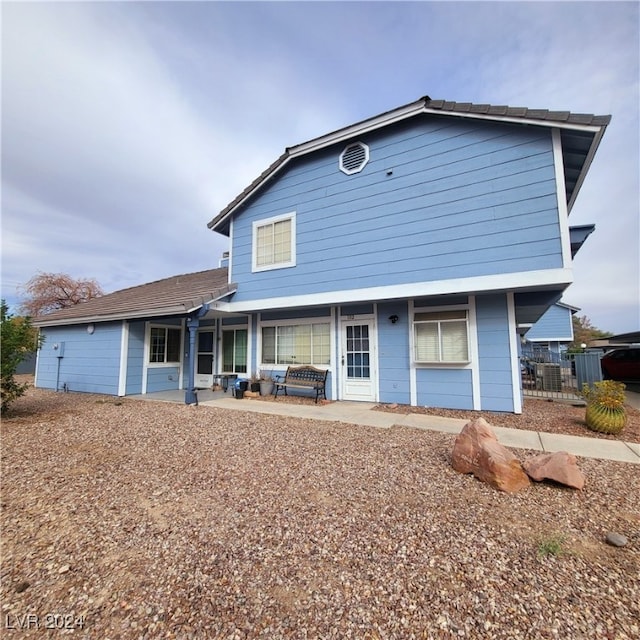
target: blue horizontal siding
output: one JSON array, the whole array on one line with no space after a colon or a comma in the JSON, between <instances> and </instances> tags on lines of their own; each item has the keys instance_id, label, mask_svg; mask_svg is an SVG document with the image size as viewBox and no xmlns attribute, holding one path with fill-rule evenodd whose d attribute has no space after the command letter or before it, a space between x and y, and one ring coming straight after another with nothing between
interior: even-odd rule
<instances>
[{"instance_id":1,"label":"blue horizontal siding","mask_svg":"<svg viewBox=\"0 0 640 640\"><path fill-rule=\"evenodd\" d=\"M120 365L121 323L97 323L92 334L87 333L87 325L44 328L40 331L44 339L38 358L37 384L39 388L56 389L56 379L60 390L66 384L68 390L73 391L117 395ZM52 345L64 342L64 356L58 359Z\"/></svg>"},{"instance_id":2,"label":"blue horizontal siding","mask_svg":"<svg viewBox=\"0 0 640 640\"><path fill-rule=\"evenodd\" d=\"M511 369L512 365L511 356L507 301L506 295L479 296L476 299L476 309L481 405L482 410L514 412L514 394L519 393L519 389L513 389Z\"/></svg>"},{"instance_id":3,"label":"blue horizontal siding","mask_svg":"<svg viewBox=\"0 0 640 640\"><path fill-rule=\"evenodd\" d=\"M143 373L143 368L145 360L145 351L144 347L145 331L145 322L134 322L129 324L129 333L126 382L125 395L142 393Z\"/></svg>"},{"instance_id":4,"label":"blue horizontal siding","mask_svg":"<svg viewBox=\"0 0 640 640\"><path fill-rule=\"evenodd\" d=\"M338 171L338 156L343 147L337 146L295 161L234 219L233 248L233 278L240 286L235 301L275 296L317 293L358 287L387 285L562 267L551 135L543 131L510 126L418 119L407 125L395 126L360 139L370 145L370 162L359 175L347 176ZM296 211L297 266L251 274L252 223L271 216Z\"/></svg>"},{"instance_id":5,"label":"blue horizontal siding","mask_svg":"<svg viewBox=\"0 0 640 640\"><path fill-rule=\"evenodd\" d=\"M555 340L565 340L569 342L573 340L572 321L572 314L570 309L557 305L552 305L541 317L527 332L524 337L528 340L542 340L546 341Z\"/></svg>"},{"instance_id":6,"label":"blue horizontal siding","mask_svg":"<svg viewBox=\"0 0 640 640\"><path fill-rule=\"evenodd\" d=\"M410 329L409 325L408 306L406 300L392 303L379 303L378 308L378 317L377 321L378 335L379 397L381 402L404 404L411 404L410 387L410 359L408 338ZM393 315L398 315L398 321L393 325L388 318Z\"/></svg>"},{"instance_id":7,"label":"blue horizontal siding","mask_svg":"<svg viewBox=\"0 0 640 640\"><path fill-rule=\"evenodd\" d=\"M416 369L417 399L417 406L423 406L467 410L473 410L472 372L468 369L454 369L434 368L424 369Z\"/></svg>"},{"instance_id":8,"label":"blue horizontal siding","mask_svg":"<svg viewBox=\"0 0 640 640\"><path fill-rule=\"evenodd\" d=\"M147 393L172 390L178 389L180 385L179 366L165 366L150 368L147 371Z\"/></svg>"}]
</instances>

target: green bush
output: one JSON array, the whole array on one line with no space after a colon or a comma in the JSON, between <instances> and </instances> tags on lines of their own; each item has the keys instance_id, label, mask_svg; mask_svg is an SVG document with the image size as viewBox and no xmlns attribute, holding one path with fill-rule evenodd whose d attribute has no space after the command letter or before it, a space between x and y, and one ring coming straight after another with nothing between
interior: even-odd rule
<instances>
[{"instance_id":1,"label":"green bush","mask_svg":"<svg viewBox=\"0 0 640 640\"><path fill-rule=\"evenodd\" d=\"M36 342L35 331L30 322L29 318L15 317L10 314L6 303L3 299L0 303L1 355L1 412L4 416L13 401L24 394L29 385L18 383L15 379L15 373L18 366L27 353L33 349Z\"/></svg>"},{"instance_id":2,"label":"green bush","mask_svg":"<svg viewBox=\"0 0 640 640\"><path fill-rule=\"evenodd\" d=\"M566 551L565 547L566 539L564 535L555 533L542 538L538 542L538 556L543 557L554 556L558 557L564 555Z\"/></svg>"}]
</instances>

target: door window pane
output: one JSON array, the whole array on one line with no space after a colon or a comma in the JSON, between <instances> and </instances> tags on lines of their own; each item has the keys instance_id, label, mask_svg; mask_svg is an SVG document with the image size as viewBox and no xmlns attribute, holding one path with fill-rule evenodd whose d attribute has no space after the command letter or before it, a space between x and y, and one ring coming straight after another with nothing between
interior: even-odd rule
<instances>
[{"instance_id":1,"label":"door window pane","mask_svg":"<svg viewBox=\"0 0 640 640\"><path fill-rule=\"evenodd\" d=\"M209 331L204 332L198 332L198 351L203 352L213 352L213 332Z\"/></svg>"},{"instance_id":2,"label":"door window pane","mask_svg":"<svg viewBox=\"0 0 640 640\"><path fill-rule=\"evenodd\" d=\"M181 338L181 329L167 329L167 351L166 362L180 362Z\"/></svg>"},{"instance_id":3,"label":"door window pane","mask_svg":"<svg viewBox=\"0 0 640 640\"><path fill-rule=\"evenodd\" d=\"M197 374L208 375L213 373L213 358L211 354L198 354Z\"/></svg>"},{"instance_id":4,"label":"door window pane","mask_svg":"<svg viewBox=\"0 0 640 640\"><path fill-rule=\"evenodd\" d=\"M369 335L369 329L368 325L346 326L347 348L346 358L347 362L347 377L352 378L370 378L370 372Z\"/></svg>"}]
</instances>

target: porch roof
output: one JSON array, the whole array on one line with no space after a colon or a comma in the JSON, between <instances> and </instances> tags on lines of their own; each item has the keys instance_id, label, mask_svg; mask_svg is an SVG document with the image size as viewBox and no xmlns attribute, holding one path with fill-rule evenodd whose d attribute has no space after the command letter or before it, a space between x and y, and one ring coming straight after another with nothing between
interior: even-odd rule
<instances>
[{"instance_id":1,"label":"porch roof","mask_svg":"<svg viewBox=\"0 0 640 640\"><path fill-rule=\"evenodd\" d=\"M236 285L228 282L228 270L227 267L179 275L117 291L68 308L58 310L46 315L34 318L33 325L40 327L77 324L162 316L180 316L188 314L206 304L225 297L236 291Z\"/></svg>"}]
</instances>

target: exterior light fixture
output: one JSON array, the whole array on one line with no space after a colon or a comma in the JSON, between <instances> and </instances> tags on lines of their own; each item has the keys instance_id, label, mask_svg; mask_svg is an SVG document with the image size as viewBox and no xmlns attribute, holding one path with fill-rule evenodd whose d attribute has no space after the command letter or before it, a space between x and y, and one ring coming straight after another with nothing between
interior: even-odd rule
<instances>
[{"instance_id":1,"label":"exterior light fixture","mask_svg":"<svg viewBox=\"0 0 640 640\"><path fill-rule=\"evenodd\" d=\"M389 316L389 319L393 325L394 324L397 323L399 318L398 315L394 315L396 314Z\"/></svg>"}]
</instances>

